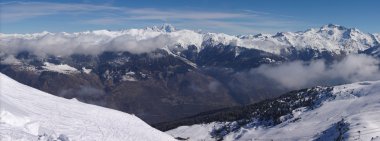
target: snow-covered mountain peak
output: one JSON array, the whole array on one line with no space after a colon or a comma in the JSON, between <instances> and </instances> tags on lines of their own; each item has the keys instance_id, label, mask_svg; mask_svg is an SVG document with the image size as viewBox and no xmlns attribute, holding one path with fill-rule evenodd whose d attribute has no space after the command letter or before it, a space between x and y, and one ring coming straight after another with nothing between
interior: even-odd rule
<instances>
[{"instance_id":1,"label":"snow-covered mountain peak","mask_svg":"<svg viewBox=\"0 0 380 141\"><path fill-rule=\"evenodd\" d=\"M353 28L349 28L342 26L333 24L329 24L323 26L319 28L312 28L307 30L303 32L280 32L273 36L276 40L281 42L288 43L289 46L293 46L299 49L303 49L308 48L316 50L325 50L333 52L339 54L340 52L351 53L362 51L371 47L376 46L377 42L371 34L364 33L357 29Z\"/></svg>"},{"instance_id":2,"label":"snow-covered mountain peak","mask_svg":"<svg viewBox=\"0 0 380 141\"><path fill-rule=\"evenodd\" d=\"M317 29L311 29L304 32L307 33L317 33L322 35L326 37L330 37L330 38L334 37L338 39L342 39L340 38L347 39L352 39L361 38L364 36L368 36L369 34L361 32L359 29L355 28L348 28L344 26L333 24L323 25L319 30Z\"/></svg>"},{"instance_id":3,"label":"snow-covered mountain peak","mask_svg":"<svg viewBox=\"0 0 380 141\"><path fill-rule=\"evenodd\" d=\"M347 27L335 24L333 24L329 23L331 24L324 25L319 29L322 30L347 30L348 28Z\"/></svg>"},{"instance_id":4,"label":"snow-covered mountain peak","mask_svg":"<svg viewBox=\"0 0 380 141\"><path fill-rule=\"evenodd\" d=\"M203 35L203 44L201 45L208 46L212 46L220 44L227 45L238 45L239 39L238 37L229 35L222 33L207 33Z\"/></svg>"},{"instance_id":5,"label":"snow-covered mountain peak","mask_svg":"<svg viewBox=\"0 0 380 141\"><path fill-rule=\"evenodd\" d=\"M380 34L376 33L374 33L373 36L375 39L378 45L379 43L380 45Z\"/></svg>"},{"instance_id":6,"label":"snow-covered mountain peak","mask_svg":"<svg viewBox=\"0 0 380 141\"><path fill-rule=\"evenodd\" d=\"M166 24L168 23L164 24L165 25L161 26L161 30L165 30L167 32L171 32L176 31L176 28L170 24Z\"/></svg>"},{"instance_id":7,"label":"snow-covered mountain peak","mask_svg":"<svg viewBox=\"0 0 380 141\"><path fill-rule=\"evenodd\" d=\"M353 53L365 50L378 44L380 36L364 33L357 29L353 28L348 28L338 25L331 24L322 26L321 28L314 28L301 32L280 32L274 35L263 34L251 35L241 35L237 36L220 33L204 33L191 30L183 29L176 30L171 24L165 24L160 27L155 26L142 29L127 29L119 31L99 30L70 33L52 33L46 32L30 34L0 34L1 39L0 48L6 52L14 53L20 51L32 51L42 54L65 55L69 55L73 53L98 54L104 51L128 51L132 53L143 53L152 51L158 49L167 48L171 49L180 46L184 49L192 45L196 46L199 51L206 46L213 46L221 44L226 45L230 45L256 49L271 53L277 54L288 53L285 51L293 49L299 50L310 49L318 51L328 51L336 54L345 53Z\"/></svg>"},{"instance_id":8,"label":"snow-covered mountain peak","mask_svg":"<svg viewBox=\"0 0 380 141\"><path fill-rule=\"evenodd\" d=\"M146 27L145 30L148 30L160 32L172 32L176 31L176 29L173 25L166 23L161 26L158 26Z\"/></svg>"},{"instance_id":9,"label":"snow-covered mountain peak","mask_svg":"<svg viewBox=\"0 0 380 141\"><path fill-rule=\"evenodd\" d=\"M266 34L260 33L259 34L251 35L242 35L236 36L241 39L245 39L260 38L267 38L273 35L269 34Z\"/></svg>"}]
</instances>

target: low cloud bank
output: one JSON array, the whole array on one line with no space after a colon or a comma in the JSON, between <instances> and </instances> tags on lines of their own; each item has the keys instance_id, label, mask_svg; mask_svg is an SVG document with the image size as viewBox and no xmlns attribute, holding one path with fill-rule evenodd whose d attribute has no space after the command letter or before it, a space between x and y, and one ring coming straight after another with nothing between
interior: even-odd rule
<instances>
[{"instance_id":1,"label":"low cloud bank","mask_svg":"<svg viewBox=\"0 0 380 141\"><path fill-rule=\"evenodd\" d=\"M177 45L181 45L185 47L188 45L200 45L202 42L202 35L196 32L188 30L183 30L172 32L166 32L149 30L139 29L129 29L131 30L117 31L111 31L103 30L75 33L48 33L22 34L0 34L0 48L2 52L13 54L16 54L22 51L27 51L40 56L48 55L65 56L75 54L97 55L105 51L126 51L137 54L150 52L162 47L173 47Z\"/></svg>"},{"instance_id":2,"label":"low cloud bank","mask_svg":"<svg viewBox=\"0 0 380 141\"><path fill-rule=\"evenodd\" d=\"M380 80L380 72L379 67L380 61L370 56L364 55L350 55L339 61L331 63L333 64L328 64L323 60L317 60L310 62L295 61L273 66L269 65L264 65L250 71L250 75L262 75L271 80L277 83L281 86L287 89L297 89L316 86L319 85L333 85L346 83L350 83L359 81L374 80Z\"/></svg>"}]
</instances>

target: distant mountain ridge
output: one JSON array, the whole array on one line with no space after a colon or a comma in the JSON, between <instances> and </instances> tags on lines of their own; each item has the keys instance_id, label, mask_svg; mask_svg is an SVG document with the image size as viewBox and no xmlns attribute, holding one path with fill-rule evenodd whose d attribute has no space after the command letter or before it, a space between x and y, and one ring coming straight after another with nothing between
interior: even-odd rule
<instances>
[{"instance_id":1,"label":"distant mountain ridge","mask_svg":"<svg viewBox=\"0 0 380 141\"><path fill-rule=\"evenodd\" d=\"M206 33L184 29L179 30L168 24L159 27L155 26L142 29L127 29L119 31L99 30L70 33L63 32L59 33L52 33L44 31L40 33L26 34L0 34L2 38L2 42L0 46L6 53L11 46L20 45L24 45L23 49L28 50L41 44L43 40L54 40L58 42L50 45L59 45L70 42L75 42L72 48L78 51L74 53L99 54L103 51L126 51L140 53L150 52L156 49L165 48L169 48L169 50L178 49L188 49L189 46L195 46L198 52L208 46L214 46L218 44L236 46L252 49L256 49L279 55L286 55L293 48L297 50L301 50L308 49L333 52L337 54L344 53L356 53L359 51L363 51L379 44L380 37L376 34L364 33L355 28L348 28L343 26L332 24L325 25L319 28L312 28L304 31L296 32L280 32L274 35L265 34L249 35L243 35L235 36L222 33ZM133 43L144 48L144 44L138 41L153 42L155 47L147 46L151 49L134 51L132 48L127 48ZM57 55L56 52L51 52L47 51L46 53L52 55ZM44 52L44 47L39 47L38 50ZM90 51L99 48L97 52Z\"/></svg>"}]
</instances>

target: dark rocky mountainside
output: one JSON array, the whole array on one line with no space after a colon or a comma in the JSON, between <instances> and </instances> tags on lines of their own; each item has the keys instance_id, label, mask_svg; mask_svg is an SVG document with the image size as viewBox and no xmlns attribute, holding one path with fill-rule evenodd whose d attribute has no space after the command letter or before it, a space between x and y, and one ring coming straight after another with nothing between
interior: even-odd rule
<instances>
[{"instance_id":1,"label":"dark rocky mountainside","mask_svg":"<svg viewBox=\"0 0 380 141\"><path fill-rule=\"evenodd\" d=\"M284 58L271 54L260 51L247 51L246 55L239 57L234 57L228 49L234 49L239 47L218 47L214 48L219 50L207 49L202 52L189 55L189 49L183 53L184 57L170 55L161 49L151 53L137 55L126 52L106 52L97 56L85 55L72 55L68 57L59 57L51 56L43 58L26 52L20 53L15 57L23 63L14 65L1 64L0 68L1 72L11 77L20 82L55 95L71 99L75 98L81 101L111 108L135 114L148 122L153 123L171 120L195 114L199 112L215 109L222 107L229 107L258 101L273 96L271 95L259 97L252 96L248 93L240 93L236 95L235 91L226 84L229 78L224 79L216 74L216 70L223 70L221 66L226 66L238 70L242 70L257 66L265 63L269 63L266 58L270 58L274 60L283 61ZM79 71L62 73L47 69L45 62L56 65L65 64L74 68ZM245 96L246 100L241 101L241 95ZM191 64L189 60L196 62L196 64ZM224 58L212 60L212 58ZM91 70L91 72L86 72L86 70Z\"/></svg>"},{"instance_id":2,"label":"dark rocky mountainside","mask_svg":"<svg viewBox=\"0 0 380 141\"><path fill-rule=\"evenodd\" d=\"M253 122L263 124L259 126L273 126L278 124L282 122L281 117L292 113L293 110L300 108L305 108L305 107L309 110L316 108L324 101L335 98L334 97L331 92L333 87L314 87L316 88L305 89L293 91L287 93L276 98L269 99L253 104L243 106L239 106L214 110L205 112L192 116L169 122L165 122L152 125L160 130L165 131L173 129L177 127L182 126L200 124L215 122L236 122L235 125L226 125L220 128L216 129L214 135L219 138L223 137L224 135L237 130L242 127L247 125Z\"/></svg>"}]
</instances>

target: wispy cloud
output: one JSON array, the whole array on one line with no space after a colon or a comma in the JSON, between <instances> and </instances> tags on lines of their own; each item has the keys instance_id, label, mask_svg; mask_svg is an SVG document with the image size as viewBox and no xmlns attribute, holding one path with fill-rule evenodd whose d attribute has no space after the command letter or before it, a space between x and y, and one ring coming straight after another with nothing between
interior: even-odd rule
<instances>
[{"instance_id":1,"label":"wispy cloud","mask_svg":"<svg viewBox=\"0 0 380 141\"><path fill-rule=\"evenodd\" d=\"M77 14L93 12L110 12L118 10L120 10L120 8L109 6L102 5L78 4L70 4L56 3L34 2L9 2L5 3L0 3L1 11L1 17L4 23L5 22L13 22L41 16L53 15L64 14Z\"/></svg>"},{"instance_id":2,"label":"wispy cloud","mask_svg":"<svg viewBox=\"0 0 380 141\"><path fill-rule=\"evenodd\" d=\"M117 19L117 18L133 20L155 20L178 19L188 19L192 20L213 19L223 19L236 18L251 17L255 15L248 13L226 12L218 12L196 11L170 10L165 10L150 8L138 8L118 7L103 5L77 4L55 3L33 2L10 2L8 3L0 3L2 10L3 19L12 21L19 20L41 16L72 13L75 14L83 14L91 12L97 12L102 14L111 14L119 16L120 17L113 17L113 18ZM122 18L120 16L124 16Z\"/></svg>"},{"instance_id":3,"label":"wispy cloud","mask_svg":"<svg viewBox=\"0 0 380 141\"><path fill-rule=\"evenodd\" d=\"M217 12L197 11L193 11L173 10L167 10L165 11L157 9L128 9L127 11L126 9L126 14L131 16L130 19L143 20L153 20L157 19L158 20L179 19L200 20L221 19L242 18L253 17L257 15L247 13L221 12Z\"/></svg>"},{"instance_id":4,"label":"wispy cloud","mask_svg":"<svg viewBox=\"0 0 380 141\"><path fill-rule=\"evenodd\" d=\"M379 80L380 78L379 60L371 56L363 55L349 55L339 61L328 65L324 60L316 60L309 62L296 61L278 65L273 66L267 65L263 65L258 68L251 70L250 75L259 74L263 75L268 78L273 82L275 82L288 89L297 89L315 86L320 85L335 85L339 84L356 82L366 80Z\"/></svg>"},{"instance_id":5,"label":"wispy cloud","mask_svg":"<svg viewBox=\"0 0 380 141\"><path fill-rule=\"evenodd\" d=\"M74 22L84 24L102 25L119 24L138 22L156 23L161 22L173 23L176 25L180 25L183 27L191 27L207 29L220 28L232 31L243 32L242 34L249 32L268 31L268 29L276 29L280 28L285 29L294 26L295 21L288 17L284 18L283 15L276 16L276 15L264 12L248 10L230 11L211 11L174 9L144 8L120 7L109 5L99 5L75 3L62 3L40 2L10 2L6 3L0 3L1 8L1 22L6 23L19 22L27 20L31 20L45 16L58 16L79 17L69 22Z\"/></svg>"}]
</instances>

